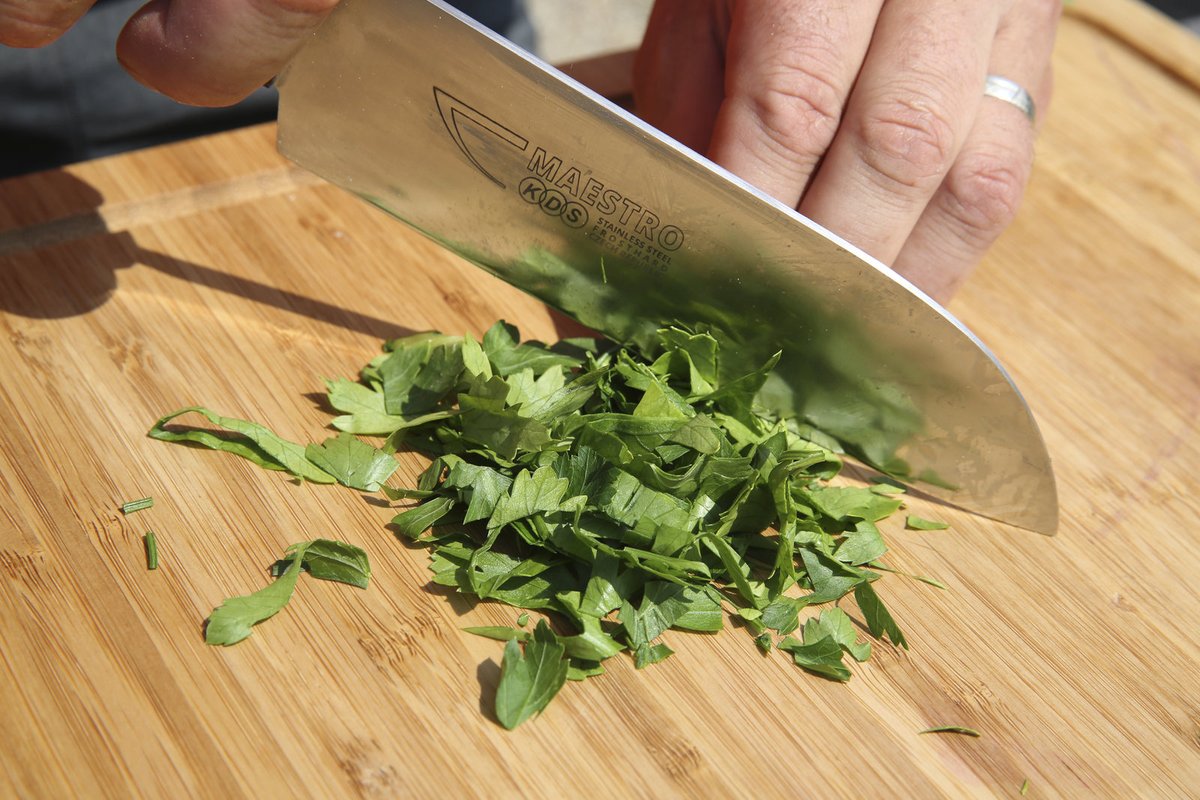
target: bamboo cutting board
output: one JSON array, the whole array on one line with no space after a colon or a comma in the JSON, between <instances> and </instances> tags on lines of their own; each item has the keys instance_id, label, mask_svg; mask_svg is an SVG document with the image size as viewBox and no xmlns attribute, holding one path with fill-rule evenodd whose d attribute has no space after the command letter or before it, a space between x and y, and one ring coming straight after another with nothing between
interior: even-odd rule
<instances>
[{"instance_id":1,"label":"bamboo cutting board","mask_svg":"<svg viewBox=\"0 0 1200 800\"><path fill-rule=\"evenodd\" d=\"M323 439L322 377L351 377L385 338L430 328L478 334L500 317L551 340L556 324L544 308L340 192L290 167L274 154L268 126L0 183L0 738L0 796L9 797L890 797L1016 796L1027 779L1029 797L1185 797L1200 794L1200 601L1196 588L1200 390L1200 49L1190 36L1126 0L1071 5L1057 49L1057 97L1039 145L1037 171L1019 219L951 308L1000 355L1040 419L1059 477L1063 525L1050 539L912 499L910 512L952 522L952 531L918 533L887 524L893 567L943 579L947 592L889 574L877 586L912 644L908 652L881 645L848 685L826 683L756 649L744 631L668 636L676 656L643 672L617 657L606 676L567 686L545 714L510 734L488 719L501 646L461 632L463 625L511 624L516 613L429 588L426 551L401 545L385 527L393 511L344 488L296 484L230 456L147 440L143 433L160 414L193 403L264 423L296 442ZM344 538L369 550L374 572L368 591L303 579L290 606L233 649L206 647L200 623L221 598L257 589L286 544L314 537ZM161 567L147 572L140 538L148 527L158 532ZM981 738L916 733L943 723L976 727ZM156 506L125 518L119 503L149 494ZM399 478L410 485L423 462L404 455Z\"/></svg>"}]
</instances>

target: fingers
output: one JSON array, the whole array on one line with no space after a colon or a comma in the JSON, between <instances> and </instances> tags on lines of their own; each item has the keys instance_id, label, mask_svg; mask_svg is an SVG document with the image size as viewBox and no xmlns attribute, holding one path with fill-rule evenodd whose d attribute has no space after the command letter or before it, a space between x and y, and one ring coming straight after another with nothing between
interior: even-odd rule
<instances>
[{"instance_id":1,"label":"fingers","mask_svg":"<svg viewBox=\"0 0 1200 800\"><path fill-rule=\"evenodd\" d=\"M982 98L977 117L957 159L926 208L893 266L937 300L945 301L955 292L987 249L1014 218L1032 168L1035 129L1023 112L1013 105L991 98ZM1048 105L1051 86L1050 60L1060 5L1057 0L1018 2L1000 25L987 72L1011 79L1031 92L1040 119Z\"/></svg>"},{"instance_id":2,"label":"fingers","mask_svg":"<svg viewBox=\"0 0 1200 800\"><path fill-rule=\"evenodd\" d=\"M119 37L117 49L120 61L140 82L177 100L195 105L216 106L233 104L272 78L333 8L338 0L153 0L132 17Z\"/></svg>"},{"instance_id":3,"label":"fingers","mask_svg":"<svg viewBox=\"0 0 1200 800\"><path fill-rule=\"evenodd\" d=\"M0 0L0 44L16 47L40 47L53 41L74 24L93 4L96 0Z\"/></svg>"},{"instance_id":4,"label":"fingers","mask_svg":"<svg viewBox=\"0 0 1200 800\"><path fill-rule=\"evenodd\" d=\"M1000 20L1000 3L957 0L916 0L884 3L871 46L846 109L843 123L798 210L886 263L893 263L928 203L956 159L979 108L988 59Z\"/></svg>"},{"instance_id":5,"label":"fingers","mask_svg":"<svg viewBox=\"0 0 1200 800\"><path fill-rule=\"evenodd\" d=\"M695 0L656 0L634 66L634 104L643 119L697 152L705 152L712 135L713 122L723 95L725 35L728 29L728 3L718 0L702 2Z\"/></svg>"},{"instance_id":6,"label":"fingers","mask_svg":"<svg viewBox=\"0 0 1200 800\"><path fill-rule=\"evenodd\" d=\"M745 0L734 3L727 48L725 96L715 123L708 154L716 162L790 206L795 207L838 128L843 107L870 41L882 0L850 0L844 3L827 0Z\"/></svg>"}]
</instances>

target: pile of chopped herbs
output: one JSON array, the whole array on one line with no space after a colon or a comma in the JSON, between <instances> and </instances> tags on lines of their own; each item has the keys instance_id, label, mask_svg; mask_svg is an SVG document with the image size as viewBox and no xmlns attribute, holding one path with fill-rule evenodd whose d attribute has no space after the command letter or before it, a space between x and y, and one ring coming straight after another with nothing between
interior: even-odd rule
<instances>
[{"instance_id":1,"label":"pile of chopped herbs","mask_svg":"<svg viewBox=\"0 0 1200 800\"><path fill-rule=\"evenodd\" d=\"M520 340L517 329L500 321L478 342L473 337L426 333L387 342L356 380L327 381L329 404L342 414L331 421L341 434L317 446L288 443L262 426L191 407L159 420L150 435L223 449L305 479L383 493L407 507L392 519L397 534L428 546L434 583L522 610L517 626L472 628L471 632L506 641L496 701L497 719L510 729L542 710L566 682L603 674L605 661L626 651L640 670L674 654L664 636L670 629L715 632L729 615L763 651L782 650L803 670L841 682L851 675L845 656L861 663L871 654L848 613L833 604L850 597L872 636L907 648L903 635L873 586L886 546L875 523L901 507L900 488L886 481L867 487L829 485L843 464L828 439L812 441L811 428L765 413L754 401L779 356L730 381L713 336L672 327L659 331L659 349L648 356L602 341L581 338L549 346ZM413 449L433 459L412 489L382 485L396 469L395 451ZM228 433L166 425L186 411L198 412ZM547 616L527 631L529 610ZM294 581L300 554L284 576ZM380 447L357 437L384 437Z\"/></svg>"}]
</instances>

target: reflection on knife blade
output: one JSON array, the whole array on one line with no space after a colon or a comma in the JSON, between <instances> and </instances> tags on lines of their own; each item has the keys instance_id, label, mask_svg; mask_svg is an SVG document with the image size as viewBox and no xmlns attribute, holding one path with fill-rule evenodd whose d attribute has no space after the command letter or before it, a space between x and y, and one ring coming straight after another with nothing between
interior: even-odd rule
<instances>
[{"instance_id":1,"label":"reflection on knife blade","mask_svg":"<svg viewBox=\"0 0 1200 800\"><path fill-rule=\"evenodd\" d=\"M734 359L754 364L781 350L780 375L759 397L768 406L830 432L863 459L951 503L1028 528L1052 533L1057 523L1057 501L1051 464L1034 419L1006 373L977 339L932 301L877 262L437 2L354 0L344 3L281 75L280 150L292 160L359 195L505 280L616 339L647 345L654 330L671 323L712 332Z\"/></svg>"}]
</instances>

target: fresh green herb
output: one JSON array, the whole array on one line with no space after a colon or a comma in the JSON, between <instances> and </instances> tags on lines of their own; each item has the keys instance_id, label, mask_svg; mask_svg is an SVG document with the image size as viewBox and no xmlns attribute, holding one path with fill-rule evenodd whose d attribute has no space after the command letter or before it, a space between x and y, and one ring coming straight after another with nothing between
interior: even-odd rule
<instances>
[{"instance_id":1,"label":"fresh green herb","mask_svg":"<svg viewBox=\"0 0 1200 800\"><path fill-rule=\"evenodd\" d=\"M336 479L309 462L303 446L283 439L268 429L256 423L222 416L203 407L187 407L171 413L158 420L147 435L164 441L193 443L241 456L267 469L284 470L299 478L318 483L333 483ZM223 436L205 429L180 427L166 428L167 424L187 413L199 414L218 427L233 432L233 436Z\"/></svg>"},{"instance_id":2,"label":"fresh green herb","mask_svg":"<svg viewBox=\"0 0 1200 800\"><path fill-rule=\"evenodd\" d=\"M463 628L464 631L482 637L502 641L516 640L522 642L527 642L531 637L530 632L506 626L476 626Z\"/></svg>"},{"instance_id":3,"label":"fresh green herb","mask_svg":"<svg viewBox=\"0 0 1200 800\"><path fill-rule=\"evenodd\" d=\"M120 509L123 515L127 515L142 510L153 507L154 501L152 497L146 497L140 499L126 502L121 505Z\"/></svg>"},{"instance_id":4,"label":"fresh green herb","mask_svg":"<svg viewBox=\"0 0 1200 800\"><path fill-rule=\"evenodd\" d=\"M1030 779L1026 778L1021 785L1019 792L1021 796L1026 796L1029 788L1029 780Z\"/></svg>"},{"instance_id":5,"label":"fresh green herb","mask_svg":"<svg viewBox=\"0 0 1200 800\"><path fill-rule=\"evenodd\" d=\"M364 589L368 586L370 575L370 567L367 555L363 549L341 541L318 539L308 543L302 563L302 569L316 579L343 583ZM274 577L280 577L290 564L290 560L285 558L273 565L271 572Z\"/></svg>"},{"instance_id":6,"label":"fresh green herb","mask_svg":"<svg viewBox=\"0 0 1200 800\"><path fill-rule=\"evenodd\" d=\"M543 620L539 622L523 652L515 637L510 639L505 646L495 704L496 717L504 727L511 730L530 717L542 711L559 691L567 679L568 663L564 658L565 647Z\"/></svg>"},{"instance_id":7,"label":"fresh green herb","mask_svg":"<svg viewBox=\"0 0 1200 800\"><path fill-rule=\"evenodd\" d=\"M278 576L273 582L251 594L227 599L211 613L205 628L205 641L211 645L232 645L248 637L252 631L252 627L279 612L291 598L301 569L307 568L314 577L348 583L365 588L369 577L369 567L365 552L354 546L328 540L315 540L291 545L287 548L286 567L281 572L271 571Z\"/></svg>"},{"instance_id":8,"label":"fresh green herb","mask_svg":"<svg viewBox=\"0 0 1200 800\"><path fill-rule=\"evenodd\" d=\"M843 682L849 680L851 676L849 669L843 665L842 650L831 637L825 636L813 641L800 641L790 636L780 642L778 646L780 650L790 653L797 665L808 671L829 679Z\"/></svg>"},{"instance_id":9,"label":"fresh green herb","mask_svg":"<svg viewBox=\"0 0 1200 800\"><path fill-rule=\"evenodd\" d=\"M369 492L379 491L382 483L387 480L398 467L398 463L393 456L369 445L348 433L343 432L319 445L310 443L305 449L305 456L313 465L332 476L341 484L351 488Z\"/></svg>"},{"instance_id":10,"label":"fresh green herb","mask_svg":"<svg viewBox=\"0 0 1200 800\"><path fill-rule=\"evenodd\" d=\"M857 585L854 590L854 595L872 636L881 639L886 635L894 645L907 649L907 643L902 633L873 588L869 583L864 582Z\"/></svg>"},{"instance_id":11,"label":"fresh green herb","mask_svg":"<svg viewBox=\"0 0 1200 800\"><path fill-rule=\"evenodd\" d=\"M163 418L150 431L155 438L204 444L307 479L376 491L401 504L391 523L398 534L428 546L434 584L521 609L517 627L471 628L469 632L506 641L495 709L500 723L511 728L541 711L567 680L582 680L604 673L603 661L626 651L638 669L672 658L671 630L718 632L728 612L740 619L761 651L779 649L805 670L836 681L849 680L852 662L869 658L871 645L857 640L854 623L842 610L828 607L803 623L800 612L851 597L872 636L906 648L905 638L873 585L881 574L868 568L888 551L877 523L902 507L899 487L829 485L842 466L838 442L817 427L823 421L837 429L848 422L826 403L818 419L780 419L756 404L779 355L758 366L723 360L716 338L704 331L664 328L646 351L593 340L573 340L552 346L521 340L516 328L500 321L479 340L429 332L391 341L360 372L360 380L326 382L339 436L308 448L285 441L261 426L192 407ZM277 582L214 612L214 637L237 640L286 602L300 570L354 570L341 555L316 558L319 548L310 542L276 566ZM396 467L395 449L416 450L432 459L412 489L383 486ZM189 410L229 433L166 425ZM541 619L533 633L523 630L530 610L553 617L560 636ZM355 435L387 436L383 450L356 439ZM887 449L882 441L858 445L863 452Z\"/></svg>"},{"instance_id":12,"label":"fresh green herb","mask_svg":"<svg viewBox=\"0 0 1200 800\"><path fill-rule=\"evenodd\" d=\"M910 515L906 517L906 528L913 530L922 530L926 531L945 530L951 526L947 523L925 519L918 516Z\"/></svg>"},{"instance_id":13,"label":"fresh green herb","mask_svg":"<svg viewBox=\"0 0 1200 800\"><path fill-rule=\"evenodd\" d=\"M941 726L933 727L920 731L919 734L942 733L952 733L977 738L981 736L980 732L974 729L967 727L951 725Z\"/></svg>"},{"instance_id":14,"label":"fresh green herb","mask_svg":"<svg viewBox=\"0 0 1200 800\"><path fill-rule=\"evenodd\" d=\"M158 566L158 553L155 533L148 530L144 536L144 544L147 566L147 570L156 570Z\"/></svg>"},{"instance_id":15,"label":"fresh green herb","mask_svg":"<svg viewBox=\"0 0 1200 800\"><path fill-rule=\"evenodd\" d=\"M857 635L851 620L844 612L837 608L831 608L821 613L819 617L807 620L803 628L803 642L789 636L779 643L779 649L791 654L795 663L803 669L831 680L848 681L852 675L843 662L843 652L849 652L855 660L861 662L869 658L871 650L870 643L857 644Z\"/></svg>"}]
</instances>

